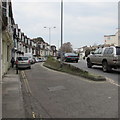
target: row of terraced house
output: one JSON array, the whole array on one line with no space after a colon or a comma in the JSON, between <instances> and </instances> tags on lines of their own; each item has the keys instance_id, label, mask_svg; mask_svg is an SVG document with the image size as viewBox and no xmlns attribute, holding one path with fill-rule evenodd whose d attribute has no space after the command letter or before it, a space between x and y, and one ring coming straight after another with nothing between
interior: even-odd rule
<instances>
[{"instance_id":1,"label":"row of terraced house","mask_svg":"<svg viewBox=\"0 0 120 120\"><path fill-rule=\"evenodd\" d=\"M50 55L51 55L55 56L56 54L56 46L51 46L40 37L31 39L26 36L21 30L22 29L19 29L17 24L13 25L14 30L13 34L14 44L14 48L12 50L12 56L16 58L16 57L21 56L23 56L25 52L26 53L32 53L34 57L46 57Z\"/></svg>"},{"instance_id":2,"label":"row of terraced house","mask_svg":"<svg viewBox=\"0 0 120 120\"><path fill-rule=\"evenodd\" d=\"M14 17L13 19L12 5L11 1L6 0L6 2L4 2L0 0L0 8L2 11L2 13L0 15L0 21L2 24L2 31L1 33L2 37L1 42L2 46L1 53L1 61L2 65L1 72L3 76L7 72L11 65L10 61L13 56L16 60L16 57L20 56L24 56L24 53L31 53L36 57L46 57L50 55L56 56L56 46L51 46L40 37L32 39L31 39L26 35L22 31L18 26L18 24L15 24Z\"/></svg>"}]
</instances>

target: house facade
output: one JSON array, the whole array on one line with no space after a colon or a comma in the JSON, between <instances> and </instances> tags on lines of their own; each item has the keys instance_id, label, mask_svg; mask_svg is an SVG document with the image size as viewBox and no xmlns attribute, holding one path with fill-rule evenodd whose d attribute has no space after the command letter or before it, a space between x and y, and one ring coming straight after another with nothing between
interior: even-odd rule
<instances>
[{"instance_id":1,"label":"house facade","mask_svg":"<svg viewBox=\"0 0 120 120\"><path fill-rule=\"evenodd\" d=\"M54 45L51 46L51 50L52 54L51 52L52 56L57 56L57 53L56 46Z\"/></svg>"},{"instance_id":2,"label":"house facade","mask_svg":"<svg viewBox=\"0 0 120 120\"><path fill-rule=\"evenodd\" d=\"M118 31L114 34L116 35L104 35L104 43L107 44L111 45L120 46L120 44L118 40L119 40L118 37Z\"/></svg>"},{"instance_id":3,"label":"house facade","mask_svg":"<svg viewBox=\"0 0 120 120\"><path fill-rule=\"evenodd\" d=\"M2 2L2 22L3 20L2 29L2 74L3 76L6 72L7 74L8 69L10 68L10 64L12 52L13 42L13 26L14 22L12 10L12 5L10 1L10 0L8 1L10 2L6 1L8 2Z\"/></svg>"},{"instance_id":4,"label":"house facade","mask_svg":"<svg viewBox=\"0 0 120 120\"><path fill-rule=\"evenodd\" d=\"M1 14L0 18L0 32L1 30L0 39L1 39L0 44L0 53L1 51L0 58L1 67L0 71L1 75L2 76L7 73L7 72L11 65L11 58L14 57L15 59L20 56L24 56L25 53L32 53L34 57L44 57L49 56L51 52L51 48L49 44L47 43L40 37L33 39L31 39L26 35L24 33L19 27L17 23L16 25L13 17L12 8L12 4L10 0L6 0L5 2L0 0L0 10Z\"/></svg>"},{"instance_id":5,"label":"house facade","mask_svg":"<svg viewBox=\"0 0 120 120\"><path fill-rule=\"evenodd\" d=\"M0 69L1 67L0 72L0 80L3 80L2 79L2 0L0 0ZM3 81L0 81L1 82Z\"/></svg>"}]
</instances>

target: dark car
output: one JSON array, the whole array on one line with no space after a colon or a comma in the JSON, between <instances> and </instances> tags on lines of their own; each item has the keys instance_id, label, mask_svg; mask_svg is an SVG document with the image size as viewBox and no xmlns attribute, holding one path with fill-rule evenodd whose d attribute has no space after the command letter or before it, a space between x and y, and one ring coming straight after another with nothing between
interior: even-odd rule
<instances>
[{"instance_id":1,"label":"dark car","mask_svg":"<svg viewBox=\"0 0 120 120\"><path fill-rule=\"evenodd\" d=\"M79 58L78 54L72 53L65 53L64 56L64 61L67 62L74 62L78 63Z\"/></svg>"}]
</instances>

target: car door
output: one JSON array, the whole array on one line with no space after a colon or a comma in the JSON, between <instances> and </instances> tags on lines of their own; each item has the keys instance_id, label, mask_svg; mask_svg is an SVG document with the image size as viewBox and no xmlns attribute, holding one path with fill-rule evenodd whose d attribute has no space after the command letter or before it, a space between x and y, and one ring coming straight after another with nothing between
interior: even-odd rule
<instances>
[{"instance_id":1,"label":"car door","mask_svg":"<svg viewBox=\"0 0 120 120\"><path fill-rule=\"evenodd\" d=\"M111 64L113 63L113 59L114 55L113 52L113 48L109 48L107 54L106 53L106 57L108 64L112 65Z\"/></svg>"},{"instance_id":2,"label":"car door","mask_svg":"<svg viewBox=\"0 0 120 120\"><path fill-rule=\"evenodd\" d=\"M103 54L103 48L100 48L98 52L97 56L96 60L97 58L96 63L98 64L102 64Z\"/></svg>"},{"instance_id":3,"label":"car door","mask_svg":"<svg viewBox=\"0 0 120 120\"><path fill-rule=\"evenodd\" d=\"M95 51L90 57L92 63L97 64L98 62L96 61L98 61L99 49L95 50Z\"/></svg>"}]
</instances>

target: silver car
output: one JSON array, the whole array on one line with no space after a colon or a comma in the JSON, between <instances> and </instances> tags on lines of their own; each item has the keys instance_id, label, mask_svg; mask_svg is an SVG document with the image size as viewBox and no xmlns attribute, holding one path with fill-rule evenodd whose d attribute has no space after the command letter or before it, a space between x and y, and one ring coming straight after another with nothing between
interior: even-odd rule
<instances>
[{"instance_id":1,"label":"silver car","mask_svg":"<svg viewBox=\"0 0 120 120\"><path fill-rule=\"evenodd\" d=\"M16 60L16 68L19 68L17 69L22 68L27 68L31 69L31 65L30 61L28 57L17 57Z\"/></svg>"},{"instance_id":2,"label":"silver car","mask_svg":"<svg viewBox=\"0 0 120 120\"><path fill-rule=\"evenodd\" d=\"M94 65L98 65L102 66L104 72L108 72L111 71L112 68L120 68L120 46L113 46L109 47L101 48L98 49L87 57L87 64L88 68L90 68Z\"/></svg>"}]
</instances>

